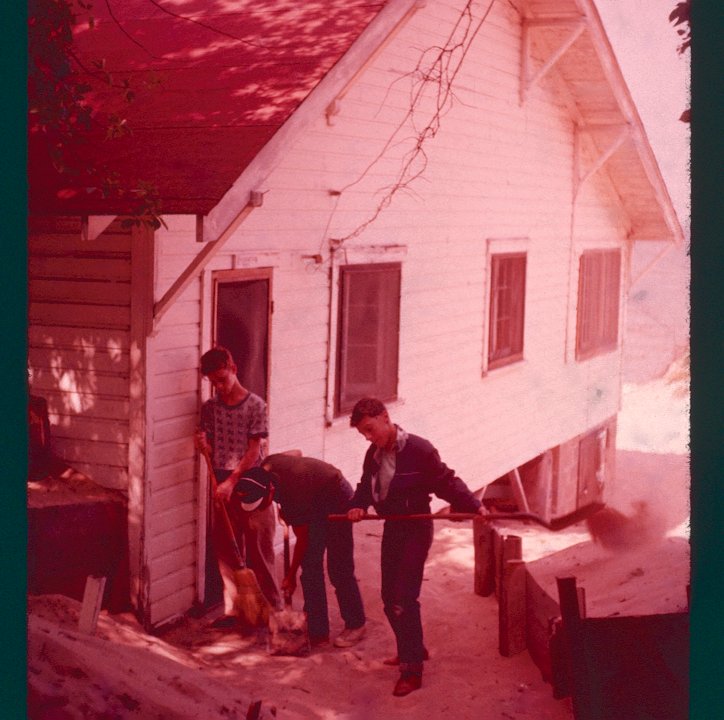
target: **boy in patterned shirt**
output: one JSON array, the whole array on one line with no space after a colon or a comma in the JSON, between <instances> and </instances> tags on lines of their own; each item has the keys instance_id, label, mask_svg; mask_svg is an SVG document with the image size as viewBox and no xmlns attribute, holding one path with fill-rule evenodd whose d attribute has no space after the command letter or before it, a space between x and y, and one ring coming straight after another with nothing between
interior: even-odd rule
<instances>
[{"instance_id":1,"label":"boy in patterned shirt","mask_svg":"<svg viewBox=\"0 0 724 720\"><path fill-rule=\"evenodd\" d=\"M245 558L247 566L254 571L261 589L273 608L281 608L280 595L275 569L274 551L275 519L273 506L251 512L244 512L237 501L232 501L233 490L242 473L249 468L259 466L263 458L263 441L269 434L264 400L242 386L236 374L237 368L229 351L218 345L201 356L201 372L211 382L216 394L202 405L200 427L195 436L196 449L209 451L217 481L216 502L225 502L239 546ZM234 554L224 524L217 516L213 525L212 537L224 589L224 615L213 624L217 627L233 627L237 621L234 608L236 585L234 578Z\"/></svg>"}]
</instances>

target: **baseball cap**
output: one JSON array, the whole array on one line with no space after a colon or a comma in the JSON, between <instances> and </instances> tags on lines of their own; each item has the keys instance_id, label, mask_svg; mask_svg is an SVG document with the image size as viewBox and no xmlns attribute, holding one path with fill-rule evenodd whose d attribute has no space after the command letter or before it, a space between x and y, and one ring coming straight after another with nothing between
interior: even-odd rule
<instances>
[{"instance_id":1,"label":"baseball cap","mask_svg":"<svg viewBox=\"0 0 724 720\"><path fill-rule=\"evenodd\" d=\"M245 470L235 486L235 491L240 497L242 509L246 511L252 511L269 504L266 500L271 501L272 480L273 474L260 467L254 467Z\"/></svg>"}]
</instances>

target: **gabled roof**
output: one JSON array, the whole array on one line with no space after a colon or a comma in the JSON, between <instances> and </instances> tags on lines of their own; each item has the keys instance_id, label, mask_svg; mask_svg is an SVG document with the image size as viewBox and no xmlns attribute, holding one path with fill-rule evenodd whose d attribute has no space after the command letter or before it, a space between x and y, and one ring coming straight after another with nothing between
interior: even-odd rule
<instances>
[{"instance_id":1,"label":"gabled roof","mask_svg":"<svg viewBox=\"0 0 724 720\"><path fill-rule=\"evenodd\" d=\"M106 141L101 127L89 135L83 147L74 150L85 158L102 157L124 187L135 188L140 180L157 186L164 212L206 214L215 206L237 177L382 9L385 0L252 0L175 2L171 0L125 0L111 3L93 3L93 27L80 15L74 38L75 67L81 80L92 83L90 102L103 119L115 114L126 119L132 134ZM50 168L44 147L33 137L31 116L30 153L30 207L34 213L127 213L129 203L87 192L88 178L59 175ZM112 75L114 86L127 82L136 97L129 103L123 98L123 91L104 84L98 63Z\"/></svg>"},{"instance_id":2,"label":"gabled roof","mask_svg":"<svg viewBox=\"0 0 724 720\"><path fill-rule=\"evenodd\" d=\"M128 0L94 4L95 27L82 26L76 31L74 51L90 79L101 60L116 82L128 81L136 96L131 104L96 78L91 101L104 118L114 113L127 118L132 134L106 141L97 131L77 153L91 160L100 156L128 188L147 181L158 189L164 214L183 213L205 215L205 238L218 239L249 202L249 193L271 169L270 159L304 126L300 106L319 115L354 78L355 74L409 13L426 3L413 0L236 0L232 3L170 0ZM604 164L630 223L630 238L681 241L683 234L648 140L592 0L515 0L530 27L539 65L570 39L571 23L582 25L575 39L555 61L555 67L568 90L570 113L600 155L615 147ZM29 171L31 212L42 214L125 214L133 209L127 200L104 198L86 191L87 181L54 173L42 148L34 139L31 126Z\"/></svg>"}]
</instances>

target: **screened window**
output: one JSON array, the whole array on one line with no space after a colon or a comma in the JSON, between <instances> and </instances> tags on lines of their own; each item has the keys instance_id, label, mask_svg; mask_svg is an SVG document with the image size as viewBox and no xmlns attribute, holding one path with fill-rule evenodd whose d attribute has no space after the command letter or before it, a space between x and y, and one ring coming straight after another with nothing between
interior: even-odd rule
<instances>
[{"instance_id":1,"label":"screened window","mask_svg":"<svg viewBox=\"0 0 724 720\"><path fill-rule=\"evenodd\" d=\"M621 255L619 250L604 251L598 250L584 252L580 258L576 353L577 359L583 359L617 347L618 337Z\"/></svg>"},{"instance_id":2,"label":"screened window","mask_svg":"<svg viewBox=\"0 0 724 720\"><path fill-rule=\"evenodd\" d=\"M523 355L526 266L526 253L515 253L513 254L495 254L491 256L491 279L488 354L488 368L493 368L522 359Z\"/></svg>"},{"instance_id":3,"label":"screened window","mask_svg":"<svg viewBox=\"0 0 724 720\"><path fill-rule=\"evenodd\" d=\"M336 409L338 414L349 411L357 400L365 396L372 396L384 401L395 399L397 394L401 265L396 264L352 265L340 267L339 331L337 365L337 396Z\"/></svg>"}]
</instances>

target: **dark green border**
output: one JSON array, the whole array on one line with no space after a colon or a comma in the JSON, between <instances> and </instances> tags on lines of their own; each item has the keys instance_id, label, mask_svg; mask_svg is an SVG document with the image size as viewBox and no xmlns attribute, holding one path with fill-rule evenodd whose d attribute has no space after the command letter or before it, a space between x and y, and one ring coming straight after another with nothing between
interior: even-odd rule
<instances>
[{"instance_id":1,"label":"dark green border","mask_svg":"<svg viewBox=\"0 0 724 720\"><path fill-rule=\"evenodd\" d=\"M721 540L724 533L721 520L724 494L724 380L721 361L724 354L724 252L724 146L722 117L724 113L724 41L724 3L720 0L692 0L692 232L691 254L692 272L691 295L692 383L691 423L692 517L691 718L709 720L724 715L724 672L722 664L724 637L722 633L724 608L724 572Z\"/></svg>"},{"instance_id":2,"label":"dark green border","mask_svg":"<svg viewBox=\"0 0 724 720\"><path fill-rule=\"evenodd\" d=\"M0 271L0 289L3 395L0 446L3 470L0 482L3 523L0 530L0 607L2 611L2 678L1 715L8 718L25 718L26 692L26 477L27 440L26 387L26 354L27 282L26 217L27 195L25 139L26 121L26 6L15 3L6 3L0 13L3 29L0 56L0 84L3 94L3 110L0 114L0 140L2 144L0 180L2 203L2 238L3 260Z\"/></svg>"}]
</instances>

